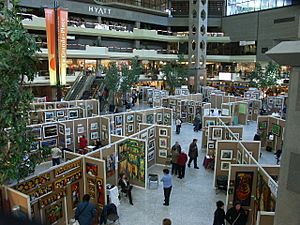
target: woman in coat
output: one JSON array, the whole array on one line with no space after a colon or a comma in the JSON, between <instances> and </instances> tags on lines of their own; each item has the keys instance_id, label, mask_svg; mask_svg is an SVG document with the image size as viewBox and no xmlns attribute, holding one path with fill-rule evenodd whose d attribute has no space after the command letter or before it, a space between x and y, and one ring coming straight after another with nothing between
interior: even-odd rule
<instances>
[{"instance_id":1,"label":"woman in coat","mask_svg":"<svg viewBox=\"0 0 300 225\"><path fill-rule=\"evenodd\" d=\"M214 218L213 225L225 225L225 218L224 203L221 201L220 201L216 202L216 204L217 208L214 213Z\"/></svg>"}]
</instances>

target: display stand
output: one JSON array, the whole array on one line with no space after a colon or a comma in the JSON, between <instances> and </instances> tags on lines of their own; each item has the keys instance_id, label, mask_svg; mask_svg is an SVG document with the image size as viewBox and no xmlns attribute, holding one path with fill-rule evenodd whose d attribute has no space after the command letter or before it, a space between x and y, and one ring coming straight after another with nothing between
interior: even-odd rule
<instances>
[{"instance_id":1,"label":"display stand","mask_svg":"<svg viewBox=\"0 0 300 225\"><path fill-rule=\"evenodd\" d=\"M281 118L285 117L286 111L283 110L287 108L287 101L288 97L287 95L283 95L281 96L267 96L267 110L268 114L276 114Z\"/></svg>"}]
</instances>

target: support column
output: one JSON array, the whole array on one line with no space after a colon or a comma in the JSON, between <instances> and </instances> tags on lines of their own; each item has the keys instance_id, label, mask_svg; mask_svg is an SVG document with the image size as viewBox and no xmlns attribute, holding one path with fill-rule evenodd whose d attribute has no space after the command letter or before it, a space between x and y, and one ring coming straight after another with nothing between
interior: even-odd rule
<instances>
[{"instance_id":1,"label":"support column","mask_svg":"<svg viewBox=\"0 0 300 225\"><path fill-rule=\"evenodd\" d=\"M207 21L208 7L207 0L189 0L189 67L191 72L190 74L194 78L190 77L190 81L194 80L193 81L194 90L196 93L200 91L200 85L206 85L206 63L207 29Z\"/></svg>"},{"instance_id":2,"label":"support column","mask_svg":"<svg viewBox=\"0 0 300 225\"><path fill-rule=\"evenodd\" d=\"M300 59L300 41L290 41L288 42L282 42L267 52L266 54L278 63L282 65L290 65L293 67L289 82L288 105L286 125L284 132L284 140L278 186L278 197L276 202L275 225L300 225L300 215L299 213L300 205L300 137L300 64L299 57Z\"/></svg>"},{"instance_id":3,"label":"support column","mask_svg":"<svg viewBox=\"0 0 300 225\"><path fill-rule=\"evenodd\" d=\"M140 40L135 40L135 47L136 49L140 49ZM140 25L141 25L139 21L136 21L135 24L135 28L136 28L140 29Z\"/></svg>"},{"instance_id":4,"label":"support column","mask_svg":"<svg viewBox=\"0 0 300 225\"><path fill-rule=\"evenodd\" d=\"M97 46L100 47L101 45L101 36L98 36L97 39ZM98 19L98 23L101 24L102 22L102 17L99 16L97 19Z\"/></svg>"}]
</instances>

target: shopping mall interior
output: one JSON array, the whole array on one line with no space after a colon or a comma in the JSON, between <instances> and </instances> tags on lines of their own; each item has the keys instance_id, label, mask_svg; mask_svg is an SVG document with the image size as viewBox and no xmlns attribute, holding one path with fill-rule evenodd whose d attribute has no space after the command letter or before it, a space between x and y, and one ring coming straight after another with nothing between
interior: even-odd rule
<instances>
[{"instance_id":1,"label":"shopping mall interior","mask_svg":"<svg viewBox=\"0 0 300 225\"><path fill-rule=\"evenodd\" d=\"M0 6L0 225L26 224L37 225L86 225L111 224L134 225L211 225L300 225L300 190L300 154L299 145L300 113L300 3L296 0L18 0L2 0Z\"/></svg>"}]
</instances>

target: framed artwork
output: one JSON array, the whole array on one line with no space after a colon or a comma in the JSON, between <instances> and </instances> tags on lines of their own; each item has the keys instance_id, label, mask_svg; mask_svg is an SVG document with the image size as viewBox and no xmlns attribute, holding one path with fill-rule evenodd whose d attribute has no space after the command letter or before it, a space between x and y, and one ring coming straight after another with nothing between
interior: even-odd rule
<instances>
[{"instance_id":1,"label":"framed artwork","mask_svg":"<svg viewBox=\"0 0 300 225\"><path fill-rule=\"evenodd\" d=\"M213 120L206 120L205 123L206 127L210 126L214 126L215 125L215 121Z\"/></svg>"},{"instance_id":2,"label":"framed artwork","mask_svg":"<svg viewBox=\"0 0 300 225\"><path fill-rule=\"evenodd\" d=\"M59 126L59 132L60 134L64 134L65 132L65 130L64 126L60 125Z\"/></svg>"},{"instance_id":3,"label":"framed artwork","mask_svg":"<svg viewBox=\"0 0 300 225\"><path fill-rule=\"evenodd\" d=\"M45 211L46 221L49 223L47 224L52 224L57 223L57 221L63 218L63 205L61 200L60 202L52 204L51 205L51 206L45 209Z\"/></svg>"},{"instance_id":4,"label":"framed artwork","mask_svg":"<svg viewBox=\"0 0 300 225\"><path fill-rule=\"evenodd\" d=\"M122 115L118 115L120 116L115 116L115 124L116 126L121 125L122 125L123 121L123 119Z\"/></svg>"},{"instance_id":5,"label":"framed artwork","mask_svg":"<svg viewBox=\"0 0 300 225\"><path fill-rule=\"evenodd\" d=\"M66 128L65 131L66 136L67 135L71 135L71 128Z\"/></svg>"},{"instance_id":6,"label":"framed artwork","mask_svg":"<svg viewBox=\"0 0 300 225\"><path fill-rule=\"evenodd\" d=\"M115 130L115 134L118 135L122 136L122 132L123 134L122 129L123 128L118 128Z\"/></svg>"},{"instance_id":7,"label":"framed artwork","mask_svg":"<svg viewBox=\"0 0 300 225\"><path fill-rule=\"evenodd\" d=\"M238 201L240 202L242 206L250 206L251 201L251 197L253 180L254 173L252 172L237 172L236 175L235 182L234 201L234 202Z\"/></svg>"},{"instance_id":8,"label":"framed artwork","mask_svg":"<svg viewBox=\"0 0 300 225\"><path fill-rule=\"evenodd\" d=\"M41 139L41 128L39 127L36 127L32 128L31 132L34 138L37 139Z\"/></svg>"},{"instance_id":9,"label":"framed artwork","mask_svg":"<svg viewBox=\"0 0 300 225\"><path fill-rule=\"evenodd\" d=\"M167 129L161 128L160 127L159 132L160 136L167 136Z\"/></svg>"},{"instance_id":10,"label":"framed artwork","mask_svg":"<svg viewBox=\"0 0 300 225\"><path fill-rule=\"evenodd\" d=\"M41 144L37 141L38 142L32 142L31 146L30 151L35 151L39 150L39 144Z\"/></svg>"},{"instance_id":11,"label":"framed artwork","mask_svg":"<svg viewBox=\"0 0 300 225\"><path fill-rule=\"evenodd\" d=\"M61 118L57 118L57 121L60 122L67 120L63 117Z\"/></svg>"},{"instance_id":12,"label":"framed artwork","mask_svg":"<svg viewBox=\"0 0 300 225\"><path fill-rule=\"evenodd\" d=\"M154 155L155 152L154 149L153 151L149 151L148 154L148 161L150 161L154 160L155 153Z\"/></svg>"},{"instance_id":13,"label":"framed artwork","mask_svg":"<svg viewBox=\"0 0 300 225\"><path fill-rule=\"evenodd\" d=\"M232 160L233 156L233 150L221 150L221 160Z\"/></svg>"},{"instance_id":14,"label":"framed artwork","mask_svg":"<svg viewBox=\"0 0 300 225\"><path fill-rule=\"evenodd\" d=\"M272 134L277 135L275 136L280 136L281 132L281 126L276 124L273 124L272 129Z\"/></svg>"},{"instance_id":15,"label":"framed artwork","mask_svg":"<svg viewBox=\"0 0 300 225\"><path fill-rule=\"evenodd\" d=\"M222 130L224 129L220 128L213 128L212 131L212 140L222 140Z\"/></svg>"},{"instance_id":16,"label":"framed artwork","mask_svg":"<svg viewBox=\"0 0 300 225\"><path fill-rule=\"evenodd\" d=\"M159 157L163 158L167 158L167 154L168 154L167 150L163 149L160 149L159 152Z\"/></svg>"},{"instance_id":17,"label":"framed artwork","mask_svg":"<svg viewBox=\"0 0 300 225\"><path fill-rule=\"evenodd\" d=\"M148 132L141 133L141 137L140 135L141 139L145 139L144 140L148 138Z\"/></svg>"},{"instance_id":18,"label":"framed artwork","mask_svg":"<svg viewBox=\"0 0 300 225\"><path fill-rule=\"evenodd\" d=\"M240 136L239 138L239 133L234 133L232 134L231 135L231 140L239 140Z\"/></svg>"},{"instance_id":19,"label":"framed artwork","mask_svg":"<svg viewBox=\"0 0 300 225\"><path fill-rule=\"evenodd\" d=\"M57 140L55 139L48 139L50 140L45 140L40 142L40 147L53 147L57 146Z\"/></svg>"},{"instance_id":20,"label":"framed artwork","mask_svg":"<svg viewBox=\"0 0 300 225\"><path fill-rule=\"evenodd\" d=\"M156 114L157 122L162 122L163 116L162 118L162 113L158 113Z\"/></svg>"},{"instance_id":21,"label":"framed artwork","mask_svg":"<svg viewBox=\"0 0 300 225\"><path fill-rule=\"evenodd\" d=\"M69 136L69 138L66 138L66 143L67 145L71 145L72 144L72 140Z\"/></svg>"},{"instance_id":22,"label":"framed artwork","mask_svg":"<svg viewBox=\"0 0 300 225\"><path fill-rule=\"evenodd\" d=\"M149 141L148 149L151 149L155 147L155 140L150 140L152 141Z\"/></svg>"},{"instance_id":23,"label":"framed artwork","mask_svg":"<svg viewBox=\"0 0 300 225\"><path fill-rule=\"evenodd\" d=\"M86 173L92 176L97 176L98 172L97 171L97 165L95 164L90 163L86 163Z\"/></svg>"},{"instance_id":24,"label":"framed artwork","mask_svg":"<svg viewBox=\"0 0 300 225\"><path fill-rule=\"evenodd\" d=\"M106 125L102 125L102 130L105 131L107 130L107 126Z\"/></svg>"},{"instance_id":25,"label":"framed artwork","mask_svg":"<svg viewBox=\"0 0 300 225\"><path fill-rule=\"evenodd\" d=\"M222 115L227 116L231 115L230 114L230 113L229 109L224 109L223 107L222 111Z\"/></svg>"},{"instance_id":26,"label":"framed artwork","mask_svg":"<svg viewBox=\"0 0 300 225\"><path fill-rule=\"evenodd\" d=\"M242 155L240 151L238 149L237 154L237 163L240 164L241 164L242 160Z\"/></svg>"},{"instance_id":27,"label":"framed artwork","mask_svg":"<svg viewBox=\"0 0 300 225\"><path fill-rule=\"evenodd\" d=\"M213 142L209 142L208 145L208 149L215 149L215 143Z\"/></svg>"},{"instance_id":28,"label":"framed artwork","mask_svg":"<svg viewBox=\"0 0 300 225\"><path fill-rule=\"evenodd\" d=\"M54 121L54 112L45 112L45 122Z\"/></svg>"},{"instance_id":29,"label":"framed artwork","mask_svg":"<svg viewBox=\"0 0 300 225\"><path fill-rule=\"evenodd\" d=\"M94 106L93 108L93 104L87 104L87 108L86 106L87 110L93 110Z\"/></svg>"},{"instance_id":30,"label":"framed artwork","mask_svg":"<svg viewBox=\"0 0 300 225\"><path fill-rule=\"evenodd\" d=\"M94 130L98 129L98 124L96 121L95 123L91 123L90 126L90 130Z\"/></svg>"},{"instance_id":31,"label":"framed artwork","mask_svg":"<svg viewBox=\"0 0 300 225\"><path fill-rule=\"evenodd\" d=\"M64 111L62 110L60 110L56 112L56 116L59 117L64 117L65 115Z\"/></svg>"},{"instance_id":32,"label":"framed artwork","mask_svg":"<svg viewBox=\"0 0 300 225\"><path fill-rule=\"evenodd\" d=\"M142 122L142 115L138 114L136 115L136 119L138 122Z\"/></svg>"},{"instance_id":33,"label":"framed artwork","mask_svg":"<svg viewBox=\"0 0 300 225\"><path fill-rule=\"evenodd\" d=\"M128 132L133 132L135 130L133 128L135 127L131 124L132 125L128 125Z\"/></svg>"},{"instance_id":34,"label":"framed artwork","mask_svg":"<svg viewBox=\"0 0 300 225\"><path fill-rule=\"evenodd\" d=\"M94 140L99 138L99 133L97 132L91 132L91 140Z\"/></svg>"},{"instance_id":35,"label":"framed artwork","mask_svg":"<svg viewBox=\"0 0 300 225\"><path fill-rule=\"evenodd\" d=\"M154 118L153 114L149 114L151 115L147 115L146 118L146 123L151 124L155 123L154 122Z\"/></svg>"},{"instance_id":36,"label":"framed artwork","mask_svg":"<svg viewBox=\"0 0 300 225\"><path fill-rule=\"evenodd\" d=\"M85 130L83 126L78 126L77 129L77 133L82 134L80 133L84 133Z\"/></svg>"},{"instance_id":37,"label":"framed artwork","mask_svg":"<svg viewBox=\"0 0 300 225\"><path fill-rule=\"evenodd\" d=\"M75 182L77 183L73 183L71 186L72 198L72 207L73 209L76 208L79 203L80 199L80 195L79 182Z\"/></svg>"},{"instance_id":38,"label":"framed artwork","mask_svg":"<svg viewBox=\"0 0 300 225\"><path fill-rule=\"evenodd\" d=\"M167 148L167 139L165 138L160 138L159 141L159 147L162 148Z\"/></svg>"},{"instance_id":39,"label":"framed artwork","mask_svg":"<svg viewBox=\"0 0 300 225\"><path fill-rule=\"evenodd\" d=\"M103 183L103 179L99 178L97 178L96 183L97 189L97 193L98 197L97 198L97 202L100 206L104 206L105 202L105 191Z\"/></svg>"},{"instance_id":40,"label":"framed artwork","mask_svg":"<svg viewBox=\"0 0 300 225\"><path fill-rule=\"evenodd\" d=\"M152 129L149 129L149 138L154 137L154 128L150 128Z\"/></svg>"},{"instance_id":41,"label":"framed artwork","mask_svg":"<svg viewBox=\"0 0 300 225\"><path fill-rule=\"evenodd\" d=\"M224 171L229 171L230 167L230 164L232 163L228 162L221 162L221 170Z\"/></svg>"},{"instance_id":42,"label":"framed artwork","mask_svg":"<svg viewBox=\"0 0 300 225\"><path fill-rule=\"evenodd\" d=\"M263 122L259 122L258 126L260 130L268 129L267 128L268 122L266 121L261 121Z\"/></svg>"},{"instance_id":43,"label":"framed artwork","mask_svg":"<svg viewBox=\"0 0 300 225\"><path fill-rule=\"evenodd\" d=\"M127 123L135 122L134 121L134 115L132 114L128 115L127 116Z\"/></svg>"},{"instance_id":44,"label":"framed artwork","mask_svg":"<svg viewBox=\"0 0 300 225\"><path fill-rule=\"evenodd\" d=\"M70 110L69 113L69 119L73 119L78 118L78 110Z\"/></svg>"},{"instance_id":45,"label":"framed artwork","mask_svg":"<svg viewBox=\"0 0 300 225\"><path fill-rule=\"evenodd\" d=\"M43 126L44 139L45 138L49 138L56 137L58 135L57 128L57 124L53 125L49 125Z\"/></svg>"}]
</instances>

